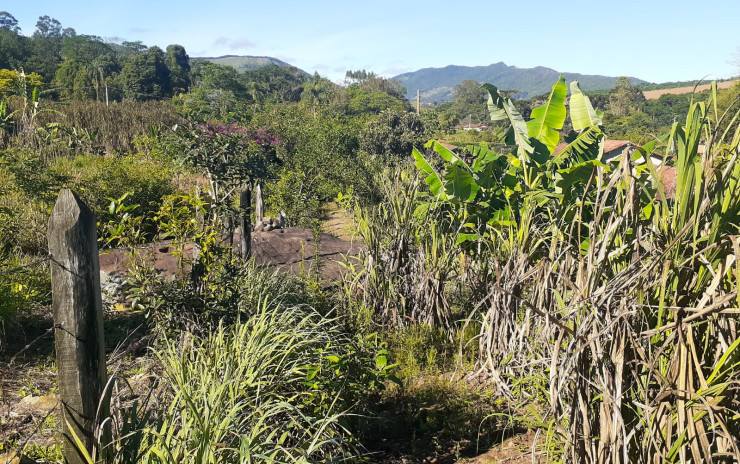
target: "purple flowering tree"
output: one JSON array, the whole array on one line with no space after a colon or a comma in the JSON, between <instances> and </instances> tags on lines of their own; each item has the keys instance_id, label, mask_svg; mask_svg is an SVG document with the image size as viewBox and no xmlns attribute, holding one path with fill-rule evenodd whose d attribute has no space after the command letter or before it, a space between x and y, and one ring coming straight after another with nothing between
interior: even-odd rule
<instances>
[{"instance_id":1,"label":"purple flowering tree","mask_svg":"<svg viewBox=\"0 0 740 464\"><path fill-rule=\"evenodd\" d=\"M177 130L179 155L183 161L200 170L209 182L209 194L213 207L213 220L222 219L229 238L233 232L235 215L242 218L243 236L248 235L251 229L249 218L251 211L251 191L256 182L266 178L272 165L278 161L277 155L281 140L262 129L252 130L237 125L210 122L196 126L193 130ZM233 207L236 195L241 195L240 212ZM249 242L241 246L249 249ZM245 255L249 255L249 250L242 250Z\"/></svg>"}]
</instances>

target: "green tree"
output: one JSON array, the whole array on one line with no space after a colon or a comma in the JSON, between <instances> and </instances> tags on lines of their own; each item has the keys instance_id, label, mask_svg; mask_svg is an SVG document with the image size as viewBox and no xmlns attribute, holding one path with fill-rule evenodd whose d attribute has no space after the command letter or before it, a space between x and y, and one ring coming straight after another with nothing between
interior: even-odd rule
<instances>
[{"instance_id":1,"label":"green tree","mask_svg":"<svg viewBox=\"0 0 740 464\"><path fill-rule=\"evenodd\" d=\"M46 15L44 16L40 16L36 24L36 29L33 35L34 38L60 39L75 36L77 32L72 28L63 28L60 22L56 19Z\"/></svg>"},{"instance_id":2,"label":"green tree","mask_svg":"<svg viewBox=\"0 0 740 464\"><path fill-rule=\"evenodd\" d=\"M352 84L347 89L347 105L346 112L351 115L359 116L361 115L378 114L385 110L391 109L397 111L406 111L410 110L410 106L408 102L394 97L383 91L378 90L372 91L363 90L358 84Z\"/></svg>"},{"instance_id":3,"label":"green tree","mask_svg":"<svg viewBox=\"0 0 740 464\"><path fill-rule=\"evenodd\" d=\"M27 38L8 28L0 27L0 69L18 69L22 67L28 53Z\"/></svg>"},{"instance_id":4,"label":"green tree","mask_svg":"<svg viewBox=\"0 0 740 464\"><path fill-rule=\"evenodd\" d=\"M644 94L640 88L632 84L628 78L623 76L618 78L617 82L611 90L609 94L609 104L608 108L611 113L618 117L625 116L636 111L642 111L645 101Z\"/></svg>"},{"instance_id":5,"label":"green tree","mask_svg":"<svg viewBox=\"0 0 740 464\"><path fill-rule=\"evenodd\" d=\"M73 98L77 100L88 100L96 97L92 74L86 69L80 67L75 74L73 85Z\"/></svg>"},{"instance_id":6,"label":"green tree","mask_svg":"<svg viewBox=\"0 0 740 464\"><path fill-rule=\"evenodd\" d=\"M122 41L119 46L121 54L128 56L129 55L145 52L148 48L142 41Z\"/></svg>"},{"instance_id":7,"label":"green tree","mask_svg":"<svg viewBox=\"0 0 740 464\"><path fill-rule=\"evenodd\" d=\"M167 46L165 63L170 73L170 78L173 91L176 94L185 92L189 88L190 80L190 68L189 57L183 46L175 44Z\"/></svg>"},{"instance_id":8,"label":"green tree","mask_svg":"<svg viewBox=\"0 0 740 464\"><path fill-rule=\"evenodd\" d=\"M94 98L98 100L105 100L105 88L112 76L121 69L113 49L100 38L96 36L82 35L64 37L62 44L62 51L63 61L56 71L55 78L63 98Z\"/></svg>"},{"instance_id":9,"label":"green tree","mask_svg":"<svg viewBox=\"0 0 740 464\"><path fill-rule=\"evenodd\" d=\"M367 122L360 135L360 149L369 154L381 156L388 158L402 158L410 156L414 148L421 148L429 138L430 134L419 115L413 112L389 109L383 111L376 117Z\"/></svg>"},{"instance_id":10,"label":"green tree","mask_svg":"<svg viewBox=\"0 0 740 464\"><path fill-rule=\"evenodd\" d=\"M372 191L372 176L369 172L364 157L358 156L361 119L345 116L332 111L320 111L314 118L308 105L278 105L272 111L255 114L252 124L269 126L271 131L279 136L285 147L281 168L273 177L278 177L278 182L265 184L266 208L275 211L285 210L291 226L310 227L313 220L320 217L322 205L336 198L337 194L350 192L364 198Z\"/></svg>"},{"instance_id":11,"label":"green tree","mask_svg":"<svg viewBox=\"0 0 740 464\"><path fill-rule=\"evenodd\" d=\"M466 80L456 85L453 91L453 95L454 103L453 107L455 112L459 119L467 121L470 118L474 122L478 123L487 120L487 111L485 103L487 98L487 92L483 89L479 83L473 80Z\"/></svg>"},{"instance_id":12,"label":"green tree","mask_svg":"<svg viewBox=\"0 0 740 464\"><path fill-rule=\"evenodd\" d=\"M49 16L40 16L36 24L36 29L28 42L29 53L24 66L25 69L32 70L42 75L45 81L50 82L54 79L56 71L62 62L62 58L63 40L76 35L76 31L71 28L63 28L59 21Z\"/></svg>"},{"instance_id":13,"label":"green tree","mask_svg":"<svg viewBox=\"0 0 740 464\"><path fill-rule=\"evenodd\" d=\"M172 92L170 77L170 72L165 63L165 53L158 47L154 46L141 53L134 54L127 58L126 62L121 71L120 82L123 88L124 99L141 101L170 97Z\"/></svg>"},{"instance_id":14,"label":"green tree","mask_svg":"<svg viewBox=\"0 0 740 464\"><path fill-rule=\"evenodd\" d=\"M311 109L312 115L316 118L316 108L326 102L334 85L332 82L327 79L322 77L316 72L311 80L303 84L303 91L301 95L301 100L307 102Z\"/></svg>"},{"instance_id":15,"label":"green tree","mask_svg":"<svg viewBox=\"0 0 740 464\"><path fill-rule=\"evenodd\" d=\"M285 67L274 65L270 65L246 72L241 76L241 80L248 89L250 95L254 101L262 103L269 102L296 102L300 101L303 90L303 85L309 80L309 76L299 69L291 66Z\"/></svg>"},{"instance_id":16,"label":"green tree","mask_svg":"<svg viewBox=\"0 0 740 464\"><path fill-rule=\"evenodd\" d=\"M0 29L4 29L8 30L17 34L21 34L21 29L18 25L17 19L7 11L0 11Z\"/></svg>"},{"instance_id":17,"label":"green tree","mask_svg":"<svg viewBox=\"0 0 740 464\"><path fill-rule=\"evenodd\" d=\"M240 104L251 99L247 88L240 80L239 74L233 67L215 64L204 60L198 60L193 63L190 73L192 84L188 93L179 95L175 101L190 118L201 121L212 120L229 120L231 115Z\"/></svg>"},{"instance_id":18,"label":"green tree","mask_svg":"<svg viewBox=\"0 0 740 464\"><path fill-rule=\"evenodd\" d=\"M383 92L399 100L405 101L407 90L399 81L391 79L384 78L371 71L363 70L356 71L348 70L345 75L345 83L348 87L355 85L365 92Z\"/></svg>"}]
</instances>

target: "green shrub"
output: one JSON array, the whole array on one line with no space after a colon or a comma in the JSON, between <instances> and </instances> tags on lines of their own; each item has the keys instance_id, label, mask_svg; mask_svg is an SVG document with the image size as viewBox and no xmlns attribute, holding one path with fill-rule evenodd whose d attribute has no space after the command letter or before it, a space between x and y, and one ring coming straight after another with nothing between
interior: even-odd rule
<instances>
[{"instance_id":1,"label":"green shrub","mask_svg":"<svg viewBox=\"0 0 740 464\"><path fill-rule=\"evenodd\" d=\"M171 167L140 154L125 156L79 156L72 159L59 159L50 168L51 172L64 176L70 179L66 186L76 191L85 202L96 212L106 210L111 198L120 198L124 193L131 192L127 200L132 204L138 204L143 212L155 212L162 197L175 191L174 177L175 173Z\"/></svg>"}]
</instances>

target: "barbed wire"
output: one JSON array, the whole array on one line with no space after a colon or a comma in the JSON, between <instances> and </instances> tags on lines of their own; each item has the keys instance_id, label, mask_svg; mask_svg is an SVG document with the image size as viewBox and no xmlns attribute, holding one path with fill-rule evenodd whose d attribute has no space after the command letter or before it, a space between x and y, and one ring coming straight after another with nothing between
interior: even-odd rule
<instances>
[{"instance_id":1,"label":"barbed wire","mask_svg":"<svg viewBox=\"0 0 740 464\"><path fill-rule=\"evenodd\" d=\"M43 334L39 336L25 346L19 351L11 357L8 363L8 366L11 366L14 362L16 358L28 350L39 341L44 338L48 336L51 332L58 328L60 329L63 327L59 324L55 324L55 325L46 330Z\"/></svg>"},{"instance_id":2,"label":"barbed wire","mask_svg":"<svg viewBox=\"0 0 740 464\"><path fill-rule=\"evenodd\" d=\"M33 262L18 266L13 268L7 269L0 269L0 276L8 275L13 274L25 269L29 268L33 268L53 259L52 255L50 253L43 258L37 260Z\"/></svg>"}]
</instances>

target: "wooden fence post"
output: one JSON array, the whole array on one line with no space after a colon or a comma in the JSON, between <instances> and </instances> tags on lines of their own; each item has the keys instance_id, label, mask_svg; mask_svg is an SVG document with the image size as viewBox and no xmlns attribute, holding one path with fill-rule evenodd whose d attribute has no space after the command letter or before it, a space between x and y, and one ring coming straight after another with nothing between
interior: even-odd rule
<instances>
[{"instance_id":1,"label":"wooden fence post","mask_svg":"<svg viewBox=\"0 0 740 464\"><path fill-rule=\"evenodd\" d=\"M103 318L95 217L91 210L71 190L63 189L59 194L49 222L48 233L48 244L52 259L51 267L52 281L52 301L55 329L55 341L59 388L62 405L63 428L65 437L64 452L65 460L73 464L84 463L73 444L72 430L92 455L93 451L97 412L107 376L103 329ZM101 417L107 417L107 409L103 409Z\"/></svg>"},{"instance_id":2,"label":"wooden fence post","mask_svg":"<svg viewBox=\"0 0 740 464\"><path fill-rule=\"evenodd\" d=\"M258 224L262 221L263 213L263 201L261 185L260 183L257 183L255 190L255 211L256 219L255 223Z\"/></svg>"},{"instance_id":3,"label":"wooden fence post","mask_svg":"<svg viewBox=\"0 0 740 464\"><path fill-rule=\"evenodd\" d=\"M252 230L251 221L251 188L248 186L241 191L240 200L240 226L242 231L240 241L240 248L241 254L244 259L249 259L251 256L251 236Z\"/></svg>"}]
</instances>

